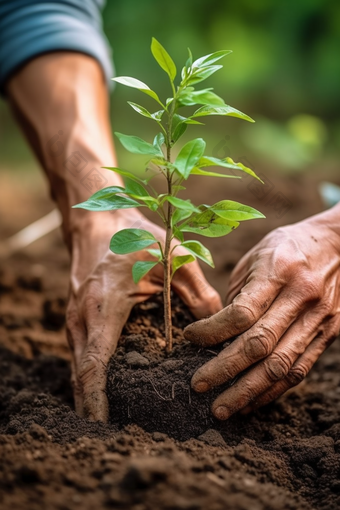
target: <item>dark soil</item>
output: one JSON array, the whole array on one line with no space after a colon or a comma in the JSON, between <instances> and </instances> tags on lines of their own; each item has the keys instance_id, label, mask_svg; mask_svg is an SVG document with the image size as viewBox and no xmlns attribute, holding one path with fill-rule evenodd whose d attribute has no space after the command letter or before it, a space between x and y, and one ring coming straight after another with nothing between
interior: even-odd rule
<instances>
[{"instance_id":1,"label":"dark soil","mask_svg":"<svg viewBox=\"0 0 340 510\"><path fill-rule=\"evenodd\" d=\"M59 235L55 234L31 249L0 264L0 507L4 510L66 510L111 508L141 510L237 510L340 509L340 346L337 340L320 359L304 383L275 403L247 417L236 416L223 423L215 421L208 410L214 395L196 395L190 388L190 378L195 369L215 354L214 350L203 351L180 342L183 327L193 319L177 301L174 306L175 348L169 359L164 357L162 328L161 303L159 296L135 308L123 332L119 348L110 365L108 388L111 405L111 425L92 423L78 417L74 412L69 381L69 357L65 339L64 314L67 295L68 260ZM217 256L216 284L225 286L230 270L243 253L281 220L269 219L265 228L260 222L246 225L228 241L232 246L232 250L212 249ZM308 187L302 177L297 181L282 178L281 187L293 204L283 223L306 216L319 208L314 188ZM9 224L0 226L0 235L11 235ZM233 198L249 204L248 198L232 194ZM270 211L253 202L270 217Z\"/></svg>"},{"instance_id":2,"label":"dark soil","mask_svg":"<svg viewBox=\"0 0 340 510\"><path fill-rule=\"evenodd\" d=\"M163 302L160 295L135 309L122 335L121 343L109 366L107 390L110 404L110 421L119 427L134 423L148 432L160 432L182 441L198 436L218 422L213 419L210 409L213 397L218 395L216 391L205 395L195 393L190 386L191 377L198 368L218 353L220 349L199 349L184 340L183 329L195 319L175 295L172 299L172 309L174 332L174 347L170 355L166 355L164 347L160 346L155 339L164 338L163 315ZM131 330L138 332L131 335Z\"/></svg>"}]
</instances>

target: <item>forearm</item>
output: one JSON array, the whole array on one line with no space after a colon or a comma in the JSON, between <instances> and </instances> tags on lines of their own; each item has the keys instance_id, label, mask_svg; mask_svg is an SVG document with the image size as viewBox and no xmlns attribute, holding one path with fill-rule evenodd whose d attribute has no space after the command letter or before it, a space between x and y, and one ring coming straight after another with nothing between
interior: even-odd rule
<instances>
[{"instance_id":1,"label":"forearm","mask_svg":"<svg viewBox=\"0 0 340 510\"><path fill-rule=\"evenodd\" d=\"M70 249L79 229L91 228L95 213L70 208L75 204L85 200L97 190L110 185L121 185L122 181L117 174L100 168L103 166L116 166L116 158L112 141L109 117L109 105L108 94L101 68L93 58L77 53L60 52L44 55L31 61L8 82L8 94L12 108L30 143L48 177L52 196L56 201L63 217L63 228L65 239ZM112 213L100 213L101 224L112 221Z\"/></svg>"}]
</instances>

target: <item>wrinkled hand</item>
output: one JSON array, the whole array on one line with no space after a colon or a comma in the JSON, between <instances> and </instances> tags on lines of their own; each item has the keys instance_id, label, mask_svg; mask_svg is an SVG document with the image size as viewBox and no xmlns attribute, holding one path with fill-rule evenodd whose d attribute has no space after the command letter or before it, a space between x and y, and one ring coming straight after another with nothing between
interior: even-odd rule
<instances>
[{"instance_id":1,"label":"wrinkled hand","mask_svg":"<svg viewBox=\"0 0 340 510\"><path fill-rule=\"evenodd\" d=\"M154 293L161 291L163 287L163 269L159 264L136 285L132 279L132 265L142 257L153 259L146 251L123 256L112 253L108 247L110 239L115 232L124 228L141 228L152 232L157 239L164 239L164 231L144 218L138 211L133 210L118 211L106 221L97 213L96 223L85 227L78 232L73 246L71 276L71 291L67 314L67 337L73 354L72 379L77 413L93 420L108 421L108 405L106 393L106 375L107 363L114 352L122 329L134 305L148 298ZM197 263L190 263L177 270L171 285L197 318L215 313L222 308L220 297L206 281Z\"/></svg>"},{"instance_id":2,"label":"wrinkled hand","mask_svg":"<svg viewBox=\"0 0 340 510\"><path fill-rule=\"evenodd\" d=\"M302 381L320 355L339 333L340 327L340 260L339 207L296 224L275 230L267 236L238 262L231 276L226 308L210 318L199 321L187 327L185 331L186 338L199 345L210 346L238 337L214 358L198 370L192 378L192 388L198 392L204 392L236 377L246 371L233 385L219 396L213 404L212 411L218 419L225 420L240 409L244 413L268 403Z\"/></svg>"}]
</instances>

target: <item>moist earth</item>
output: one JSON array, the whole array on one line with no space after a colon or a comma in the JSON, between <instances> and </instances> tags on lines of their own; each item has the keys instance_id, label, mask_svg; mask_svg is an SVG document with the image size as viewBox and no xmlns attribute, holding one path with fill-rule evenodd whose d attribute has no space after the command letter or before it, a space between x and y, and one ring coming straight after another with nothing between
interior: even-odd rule
<instances>
[{"instance_id":1,"label":"moist earth","mask_svg":"<svg viewBox=\"0 0 340 510\"><path fill-rule=\"evenodd\" d=\"M69 264L60 236L56 234L48 237L38 250L28 250L0 262L0 507L5 510L76 509L111 508L141 510L189 510L336 509L340 508L340 348L338 339L318 361L305 382L273 404L248 416L236 416L225 422L219 422L211 416L210 406L215 394L197 395L190 388L190 378L196 368L217 354L217 349L201 350L183 341L182 328L192 320L189 311L174 298L174 349L170 356L165 356L162 323L162 302L160 295L134 309L124 330L115 356L110 362L108 376L108 394L110 401L110 424L94 423L78 417L74 411L69 379L70 369L64 322ZM265 228L259 222L243 226L233 242L230 236L231 250L215 250L218 266L216 279L226 281L236 261L276 223L271 219ZM285 178L281 188L293 205L283 224L305 216L317 210L315 198L304 181ZM11 235L11 224L0 225L0 235ZM232 195L237 200L249 204L248 198ZM270 211L263 210L270 219Z\"/></svg>"}]
</instances>

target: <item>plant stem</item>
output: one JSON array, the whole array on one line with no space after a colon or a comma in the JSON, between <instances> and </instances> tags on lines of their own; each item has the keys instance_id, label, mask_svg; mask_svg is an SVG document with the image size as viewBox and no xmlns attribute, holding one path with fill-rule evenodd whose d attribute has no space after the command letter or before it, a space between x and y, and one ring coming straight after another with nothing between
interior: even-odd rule
<instances>
[{"instance_id":1,"label":"plant stem","mask_svg":"<svg viewBox=\"0 0 340 510\"><path fill-rule=\"evenodd\" d=\"M166 235L163 261L164 269L164 286L163 290L164 304L164 317L165 327L166 349L167 353L171 352L173 343L172 334L171 300L171 254L172 226L172 206L169 201L167 205L166 224ZM167 161L171 163L171 140L172 122L175 106L175 97L169 113L166 145L167 147ZM168 195L172 196L172 173L167 169L167 187ZM174 97L176 93L173 87Z\"/></svg>"},{"instance_id":2,"label":"plant stem","mask_svg":"<svg viewBox=\"0 0 340 510\"><path fill-rule=\"evenodd\" d=\"M172 234L171 220L172 214L172 205L168 202L166 225L166 233L163 264L164 262L164 287L163 289L164 305L165 337L166 337L166 349L167 353L170 353L172 349L172 328L171 305L171 253L170 253ZM168 172L167 180L168 182L168 193L171 195L172 182L170 173Z\"/></svg>"}]
</instances>

